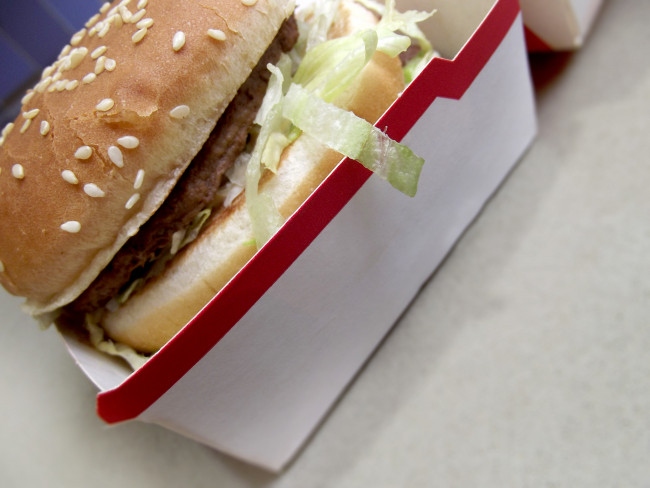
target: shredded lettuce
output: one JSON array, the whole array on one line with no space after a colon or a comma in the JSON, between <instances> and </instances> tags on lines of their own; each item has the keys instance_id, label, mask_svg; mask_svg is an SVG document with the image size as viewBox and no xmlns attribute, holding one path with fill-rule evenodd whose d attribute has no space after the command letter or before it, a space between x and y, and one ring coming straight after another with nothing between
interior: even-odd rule
<instances>
[{"instance_id":1,"label":"shredded lettuce","mask_svg":"<svg viewBox=\"0 0 650 488\"><path fill-rule=\"evenodd\" d=\"M416 40L421 49L419 53L412 59L408 62L404 68L405 82L408 84L423 70L431 59L437 55L429 41L417 25L417 23L424 21L433 15L436 11L432 9L431 13L415 11L409 11L402 13L398 12L395 5L395 0L386 0L386 6L379 4L372 0L354 0L366 8L376 13L382 17L377 29L380 33L380 46L382 43L382 37L386 38L385 43L391 42L390 36L384 31L392 32L399 31Z\"/></svg>"},{"instance_id":2,"label":"shredded lettuce","mask_svg":"<svg viewBox=\"0 0 650 488\"><path fill-rule=\"evenodd\" d=\"M144 280L141 278L134 280L129 286L124 293L122 293L118 299L118 302L121 304L125 303L129 298L134 291L140 286L144 284Z\"/></svg>"},{"instance_id":3,"label":"shredded lettuce","mask_svg":"<svg viewBox=\"0 0 650 488\"><path fill-rule=\"evenodd\" d=\"M324 42L307 52L293 79L293 83L299 84L326 101L331 102L339 95L346 90L370 60L376 49L378 41L377 32L373 29L368 29L352 35Z\"/></svg>"},{"instance_id":4,"label":"shredded lettuce","mask_svg":"<svg viewBox=\"0 0 650 488\"><path fill-rule=\"evenodd\" d=\"M359 162L408 196L415 197L419 177L424 160L416 155L407 147L394 141L374 126L350 112L341 109L316 97L301 86L293 84L284 100L283 115L295 125L325 145Z\"/></svg>"},{"instance_id":5,"label":"shredded lettuce","mask_svg":"<svg viewBox=\"0 0 650 488\"><path fill-rule=\"evenodd\" d=\"M224 208L229 208L236 197L243 192L245 187L246 167L252 154L248 152L242 152L237 158L232 166L227 170L225 174L229 181L216 192L225 199L222 204Z\"/></svg>"},{"instance_id":6,"label":"shredded lettuce","mask_svg":"<svg viewBox=\"0 0 650 488\"><path fill-rule=\"evenodd\" d=\"M268 63L267 68L272 74L268 84L266 93L263 99L262 104L256 115L254 122L255 124L262 125L272 107L279 102L283 94L283 86L284 74L280 68Z\"/></svg>"},{"instance_id":7,"label":"shredded lettuce","mask_svg":"<svg viewBox=\"0 0 650 488\"><path fill-rule=\"evenodd\" d=\"M326 41L328 33L340 6L341 0L318 0L320 1L302 2L296 13L300 35L295 47L296 54L301 57L309 50L321 43Z\"/></svg>"},{"instance_id":8,"label":"shredded lettuce","mask_svg":"<svg viewBox=\"0 0 650 488\"><path fill-rule=\"evenodd\" d=\"M283 124L282 109L282 100L272 107L263 124L254 150L246 170L246 185L245 190L247 206L252 225L255 238L258 249L262 247L277 231L284 222L284 218L280 214L271 198L265 193L258 193L260 179L262 175L262 157L266 146L273 133L278 132Z\"/></svg>"},{"instance_id":9,"label":"shredded lettuce","mask_svg":"<svg viewBox=\"0 0 650 488\"><path fill-rule=\"evenodd\" d=\"M284 134L280 132L273 132L269 137L262 154L262 164L272 171L272 172L277 174L277 170L281 157L281 155L284 150L290 143L289 138Z\"/></svg>"},{"instance_id":10,"label":"shredded lettuce","mask_svg":"<svg viewBox=\"0 0 650 488\"><path fill-rule=\"evenodd\" d=\"M258 249L262 247L279 228L284 220L270 197L264 193L258 194L259 182L262 175L262 160L267 143L273 133L280 130L283 122L281 114L282 100L282 91L279 92L279 99L276 100L277 90L267 97L275 102L268 107L256 144L246 170L246 185L245 190L247 206L256 242ZM282 87L284 76L281 70L269 64L268 68L272 73L269 85ZM274 166L268 159L268 153L266 163ZM266 96L263 104L268 100Z\"/></svg>"},{"instance_id":11,"label":"shredded lettuce","mask_svg":"<svg viewBox=\"0 0 650 488\"><path fill-rule=\"evenodd\" d=\"M313 2L314 10L313 14L316 18L312 21L312 25L308 35L306 47L306 51L310 50L314 47L327 40L327 34L333 22L342 0L325 0L327 1Z\"/></svg>"},{"instance_id":12,"label":"shredded lettuce","mask_svg":"<svg viewBox=\"0 0 650 488\"><path fill-rule=\"evenodd\" d=\"M384 14L385 10L385 6L373 0L354 0L358 3L376 14L381 18Z\"/></svg>"},{"instance_id":13,"label":"shredded lettuce","mask_svg":"<svg viewBox=\"0 0 650 488\"><path fill-rule=\"evenodd\" d=\"M201 229L211 214L211 208L206 208L198 214L192 221L186 230L185 236L180 245L179 249L181 249L191 242L195 240L198 236Z\"/></svg>"},{"instance_id":14,"label":"shredded lettuce","mask_svg":"<svg viewBox=\"0 0 650 488\"><path fill-rule=\"evenodd\" d=\"M91 314L86 314L86 328L89 333L89 337L92 345L97 349L105 353L115 356L120 357L129 363L135 372L147 362L149 358L143 355L138 353L130 347L124 344L118 342L116 343L109 339L104 339L104 330L96 324Z\"/></svg>"},{"instance_id":15,"label":"shredded lettuce","mask_svg":"<svg viewBox=\"0 0 650 488\"><path fill-rule=\"evenodd\" d=\"M289 88L292 81L293 71L293 62L291 58L288 54L283 54L277 64L278 68L282 74L283 78L282 89L283 94L287 93Z\"/></svg>"},{"instance_id":16,"label":"shredded lettuce","mask_svg":"<svg viewBox=\"0 0 650 488\"><path fill-rule=\"evenodd\" d=\"M191 242L195 240L198 236L202 227L210 216L212 211L211 208L207 208L197 214L187 227L176 232L172 237L172 244L170 254L174 255L181 249Z\"/></svg>"},{"instance_id":17,"label":"shredded lettuce","mask_svg":"<svg viewBox=\"0 0 650 488\"><path fill-rule=\"evenodd\" d=\"M417 40L421 48L426 51L432 51L433 49L431 44L416 24L431 17L436 12L433 9L430 13L412 10L401 13L396 9L396 4L395 0L386 0L386 3L383 14L378 26L386 28L392 31L400 31L412 38Z\"/></svg>"},{"instance_id":18,"label":"shredded lettuce","mask_svg":"<svg viewBox=\"0 0 650 488\"><path fill-rule=\"evenodd\" d=\"M377 50L381 51L390 56L390 57L394 57L407 50L411 44L411 40L409 37L397 34L389 29L382 27L377 27L376 30L378 34L378 41Z\"/></svg>"}]
</instances>

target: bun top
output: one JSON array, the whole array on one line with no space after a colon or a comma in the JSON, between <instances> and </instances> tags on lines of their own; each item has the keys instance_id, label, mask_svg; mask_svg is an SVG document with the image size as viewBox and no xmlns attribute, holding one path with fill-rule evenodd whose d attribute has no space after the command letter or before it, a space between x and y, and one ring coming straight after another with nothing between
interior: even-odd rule
<instances>
[{"instance_id":1,"label":"bun top","mask_svg":"<svg viewBox=\"0 0 650 488\"><path fill-rule=\"evenodd\" d=\"M293 9L291 0L204 0L200 3L171 0L124 0L103 6L101 14L90 19L86 28L75 35L54 64L45 70L41 81L23 98L22 114L3 131L0 142L0 282L10 293L27 297L31 313L45 313L73 301L94 279L123 244L156 211L211 132L219 118Z\"/></svg>"}]
</instances>

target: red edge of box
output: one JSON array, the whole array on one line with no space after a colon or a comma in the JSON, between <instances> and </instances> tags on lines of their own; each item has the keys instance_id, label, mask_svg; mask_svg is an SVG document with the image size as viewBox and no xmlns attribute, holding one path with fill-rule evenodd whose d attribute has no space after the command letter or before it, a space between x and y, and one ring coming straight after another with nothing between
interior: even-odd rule
<instances>
[{"instance_id":1,"label":"red edge of box","mask_svg":"<svg viewBox=\"0 0 650 488\"><path fill-rule=\"evenodd\" d=\"M97 395L97 413L107 423L116 423L136 418L156 401L191 369L205 354L209 352L283 274L365 183L372 173L357 162L346 158L287 222L284 226L190 323L141 368L115 389ZM402 139L437 97L460 99L504 39L520 10L518 0L498 0L486 18L470 40L453 61L435 58L375 125L382 129L386 128L388 135L398 141Z\"/></svg>"},{"instance_id":2,"label":"red edge of box","mask_svg":"<svg viewBox=\"0 0 650 488\"><path fill-rule=\"evenodd\" d=\"M553 50L550 46L528 27L524 25L525 34L525 38L528 52L552 52Z\"/></svg>"}]
</instances>

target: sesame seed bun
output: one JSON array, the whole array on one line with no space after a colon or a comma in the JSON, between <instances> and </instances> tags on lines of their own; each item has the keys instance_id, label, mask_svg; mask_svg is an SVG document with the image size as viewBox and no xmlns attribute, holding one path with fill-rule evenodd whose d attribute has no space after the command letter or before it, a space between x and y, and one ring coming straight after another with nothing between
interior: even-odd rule
<instances>
[{"instance_id":1,"label":"sesame seed bun","mask_svg":"<svg viewBox=\"0 0 650 488\"><path fill-rule=\"evenodd\" d=\"M6 130L0 140L0 283L12 294L28 297L26 307L33 315L51 311L72 302L98 275L124 243L157 210L207 138L219 118L292 10L285 0L260 0L248 7L239 0L204 0L199 3L158 0L147 3L146 12L139 14L134 2L121 2L143 24L125 23L120 14L113 18L117 1L97 19L105 25L91 26L73 37L73 54L66 48L61 59L46 71L34 94L28 95L12 131ZM136 148L126 147L117 142L127 135L140 141ZM133 188L140 169L146 173L140 188ZM184 32L185 44L179 42L178 32ZM223 32L224 36L207 33L211 29Z\"/></svg>"},{"instance_id":2,"label":"sesame seed bun","mask_svg":"<svg viewBox=\"0 0 650 488\"><path fill-rule=\"evenodd\" d=\"M104 316L103 327L112 338L144 352L155 352L172 337L242 268L255 252L255 246L246 245L253 233L242 193L229 209L221 209L196 240L179 253L161 275L148 281L144 288L132 296L121 308ZM323 146L311 137L303 134L282 155L277 177L268 172L262 180L260 187L272 197L281 214L286 218L294 212L343 158L340 154ZM350 88L336 100L336 104L373 123L380 117L404 88L403 75L399 59L377 52ZM375 16L357 4L344 2L330 32L330 37L338 37L374 25L377 21Z\"/></svg>"}]
</instances>

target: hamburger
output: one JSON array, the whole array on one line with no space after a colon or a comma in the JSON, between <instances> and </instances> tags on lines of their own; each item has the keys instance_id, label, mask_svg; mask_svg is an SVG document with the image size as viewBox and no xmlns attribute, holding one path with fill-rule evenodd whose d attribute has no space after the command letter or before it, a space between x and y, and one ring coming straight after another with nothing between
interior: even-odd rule
<instances>
[{"instance_id":1,"label":"hamburger","mask_svg":"<svg viewBox=\"0 0 650 488\"><path fill-rule=\"evenodd\" d=\"M53 65L45 69L40 82L23 98L22 115L3 130L0 142L0 282L10 293L26 297L25 310L36 317L65 324L87 323L94 344L116 353L112 340L147 354L159 349L198 312L237 272L324 179L350 147L344 133L333 137L307 115L314 106L342 121L339 111L351 111L350 127L363 129L378 119L404 88L403 64L397 54L407 52L411 38L394 33L399 28L418 40L414 22L402 20L389 2L387 21L357 3L333 1L307 8L297 21L292 2L277 0L226 0L179 4L170 0L122 2L107 4L71 40ZM376 130L369 133L353 153L399 188L405 174L417 176L422 162ZM410 64L425 62L430 49L419 49ZM102 329L112 341L104 341Z\"/></svg>"}]
</instances>

